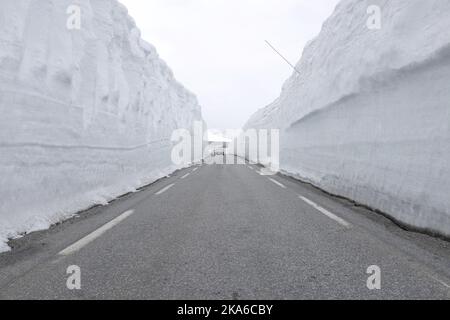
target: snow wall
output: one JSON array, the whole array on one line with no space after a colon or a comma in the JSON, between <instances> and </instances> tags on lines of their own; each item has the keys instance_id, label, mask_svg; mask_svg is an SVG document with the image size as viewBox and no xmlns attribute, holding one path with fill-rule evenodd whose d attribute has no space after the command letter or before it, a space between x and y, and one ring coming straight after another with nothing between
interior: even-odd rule
<instances>
[{"instance_id":1,"label":"snow wall","mask_svg":"<svg viewBox=\"0 0 450 320\"><path fill-rule=\"evenodd\" d=\"M274 103L259 111L250 119L245 128L275 128L281 130L280 153L282 172L313 184L333 194L346 197L380 211L409 227L439 235L450 237L450 0L342 0L325 24L318 37L307 45L293 75L284 85L281 95ZM376 4L381 10L381 29L367 28L368 8Z\"/></svg>"},{"instance_id":2,"label":"snow wall","mask_svg":"<svg viewBox=\"0 0 450 320\"><path fill-rule=\"evenodd\" d=\"M7 239L24 233L43 229L95 204L103 204L116 197L163 177L176 169L171 160L171 134L175 128L191 128L194 121L202 121L201 111L196 98L176 81L171 71L159 57L153 47L141 39L140 32L124 6L114 0L0 0L0 251L8 250ZM81 21L80 29L67 27L68 20L74 12L70 5L79 5Z\"/></svg>"}]
</instances>

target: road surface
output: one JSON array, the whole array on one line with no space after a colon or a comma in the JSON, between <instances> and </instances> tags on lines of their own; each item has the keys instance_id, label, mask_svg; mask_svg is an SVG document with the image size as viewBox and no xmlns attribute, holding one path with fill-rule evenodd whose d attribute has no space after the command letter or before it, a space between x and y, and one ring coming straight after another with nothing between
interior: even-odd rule
<instances>
[{"instance_id":1,"label":"road surface","mask_svg":"<svg viewBox=\"0 0 450 320\"><path fill-rule=\"evenodd\" d=\"M259 166L248 165L204 165L182 170L133 194L127 195L106 206L96 207L71 220L43 232L34 233L11 243L14 248L12 252L0 255L0 299L305 299L450 299L450 242L403 230L387 219L366 209L355 206L348 201L332 197L310 186L281 175L271 177L259 174ZM80 268L81 290L69 290L67 286L67 268L74 265ZM381 289L369 290L367 269L371 266L379 266L381 273Z\"/></svg>"}]
</instances>

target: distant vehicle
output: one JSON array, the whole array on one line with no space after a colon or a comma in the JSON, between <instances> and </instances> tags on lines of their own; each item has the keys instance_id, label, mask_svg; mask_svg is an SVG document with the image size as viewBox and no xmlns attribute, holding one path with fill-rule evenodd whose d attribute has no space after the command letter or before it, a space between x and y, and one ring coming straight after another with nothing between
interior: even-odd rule
<instances>
[{"instance_id":1,"label":"distant vehicle","mask_svg":"<svg viewBox=\"0 0 450 320\"><path fill-rule=\"evenodd\" d=\"M214 148L213 155L214 156L218 156L220 155L225 156L225 150L221 148L216 148L215 150Z\"/></svg>"}]
</instances>

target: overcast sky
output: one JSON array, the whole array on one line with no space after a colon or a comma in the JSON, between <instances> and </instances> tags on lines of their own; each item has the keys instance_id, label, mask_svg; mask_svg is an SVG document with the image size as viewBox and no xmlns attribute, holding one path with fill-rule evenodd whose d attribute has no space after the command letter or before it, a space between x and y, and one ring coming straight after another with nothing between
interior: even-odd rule
<instances>
[{"instance_id":1,"label":"overcast sky","mask_svg":"<svg viewBox=\"0 0 450 320\"><path fill-rule=\"evenodd\" d=\"M226 129L234 129L241 128L253 113L269 104L279 96L283 83L293 72L290 66L268 47L264 40L267 40L289 60L294 64L300 59L303 48L307 42L318 34L325 19L333 12L338 0L142 0L120 0L129 10L142 32L142 37L156 47L160 55L169 65L180 82L197 95L209 128Z\"/></svg>"}]
</instances>

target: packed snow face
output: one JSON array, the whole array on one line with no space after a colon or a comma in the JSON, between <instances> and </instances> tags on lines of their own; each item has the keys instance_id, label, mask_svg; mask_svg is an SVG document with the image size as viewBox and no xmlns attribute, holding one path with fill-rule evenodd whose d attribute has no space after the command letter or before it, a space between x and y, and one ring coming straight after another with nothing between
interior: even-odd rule
<instances>
[{"instance_id":1,"label":"packed snow face","mask_svg":"<svg viewBox=\"0 0 450 320\"><path fill-rule=\"evenodd\" d=\"M284 172L312 183L334 194L344 196L383 212L411 227L450 236L450 0L343 0L325 23L319 36L307 46L291 78L285 83L280 97L271 105L257 112L247 123L246 128L279 128L281 132L281 167ZM368 29L366 22L370 17L366 10L376 4L381 10L381 29Z\"/></svg>"},{"instance_id":2,"label":"packed snow face","mask_svg":"<svg viewBox=\"0 0 450 320\"><path fill-rule=\"evenodd\" d=\"M166 175L175 169L171 160L171 133L178 128L191 128L194 121L201 120L201 110L195 97L178 83L167 66L158 56L155 49L141 39L139 31L124 6L114 0L1 0L0 5L0 242L0 251L7 250L6 240L19 234L46 228L92 205L105 203L119 195L126 193ZM67 29L67 8L75 3L81 10L81 29Z\"/></svg>"}]
</instances>

